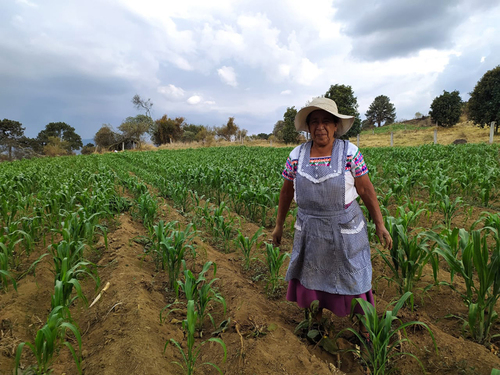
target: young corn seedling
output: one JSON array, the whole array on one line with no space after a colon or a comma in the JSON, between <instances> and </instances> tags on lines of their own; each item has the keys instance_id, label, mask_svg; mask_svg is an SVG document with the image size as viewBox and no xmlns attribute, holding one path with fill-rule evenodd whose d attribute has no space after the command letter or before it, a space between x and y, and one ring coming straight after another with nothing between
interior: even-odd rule
<instances>
[{"instance_id":1,"label":"young corn seedling","mask_svg":"<svg viewBox=\"0 0 500 375\"><path fill-rule=\"evenodd\" d=\"M149 227L152 226L158 215L158 202L156 197L150 195L148 191L147 193L142 194L138 197L136 201L137 207L133 212L133 213L136 218L140 218L143 222L145 227Z\"/></svg>"},{"instance_id":2,"label":"young corn seedling","mask_svg":"<svg viewBox=\"0 0 500 375\"><path fill-rule=\"evenodd\" d=\"M260 227L252 237L247 237L242 234L240 230L238 230L238 235L235 241L237 245L241 250L243 255L244 263L244 270L248 270L250 266L251 256L251 251L255 244L258 249L259 245L258 239L263 233L263 227Z\"/></svg>"},{"instance_id":3,"label":"young corn seedling","mask_svg":"<svg viewBox=\"0 0 500 375\"><path fill-rule=\"evenodd\" d=\"M457 258L459 253L463 252L466 246L468 246L470 237L468 232L462 228L454 228L453 230L445 229L439 234L432 231L427 231L426 235L430 241L435 241L435 248L441 249L447 253L451 254L455 258ZM433 252L431 260L433 268L435 283L437 283L437 278L439 259L437 258L437 253ZM450 283L453 283L455 273L455 269L450 269Z\"/></svg>"},{"instance_id":4,"label":"young corn seedling","mask_svg":"<svg viewBox=\"0 0 500 375\"><path fill-rule=\"evenodd\" d=\"M206 262L197 279L190 270L186 269L186 265L183 260L184 272L184 281L180 280L177 281L180 289L185 295L187 300L193 300L197 311L197 328L201 333L205 319L208 317L215 329L215 322L208 309L212 301L222 304L224 311L224 316L226 311L226 303L224 298L212 286L214 282L218 280L216 277L209 281L208 282L205 276L211 266L213 266L213 278L216 274L216 264L212 262Z\"/></svg>"},{"instance_id":5,"label":"young corn seedling","mask_svg":"<svg viewBox=\"0 0 500 375\"><path fill-rule=\"evenodd\" d=\"M450 229L452 220L456 212L463 202L463 200L461 197L457 197L453 202L448 195L442 195L439 201L439 207L444 216L444 220L445 228Z\"/></svg>"},{"instance_id":6,"label":"young corn seedling","mask_svg":"<svg viewBox=\"0 0 500 375\"><path fill-rule=\"evenodd\" d=\"M13 287L17 292L17 286L15 278L12 275L9 271L9 260L7 254L3 251L3 247L5 247L3 243L0 243L0 287L6 291L9 284L10 283L12 283Z\"/></svg>"},{"instance_id":7,"label":"young corn seedling","mask_svg":"<svg viewBox=\"0 0 500 375\"><path fill-rule=\"evenodd\" d=\"M183 262L186 250L190 250L194 259L197 253L191 243L192 239L196 232L193 228L193 224L189 224L184 231L176 230L172 230L173 226L172 224L165 226L164 222L160 221L158 225L154 227L153 249L152 250L158 260L157 262L161 264L161 268L167 271L169 279L169 286L174 290L177 296L178 290L178 286L177 282L181 270L182 260ZM171 231L169 235L167 235L167 231Z\"/></svg>"},{"instance_id":8,"label":"young corn seedling","mask_svg":"<svg viewBox=\"0 0 500 375\"><path fill-rule=\"evenodd\" d=\"M223 349L224 353L223 362L225 362L227 355L227 351L226 346L220 338L211 338L205 341L203 341L195 348L195 339L196 325L198 320L197 313L195 310L195 303L193 300L189 300L187 304L187 316L182 325L183 328L187 337L186 352L182 349L181 344L172 338L167 341L164 348L164 352L169 344L171 344L178 349L182 357L182 362L174 361L174 363L181 367L186 375L193 375L198 367L196 363L201 353L202 347L208 342L217 342ZM213 367L221 374L223 373L218 366L211 362L205 362L200 365L208 365Z\"/></svg>"},{"instance_id":9,"label":"young corn seedling","mask_svg":"<svg viewBox=\"0 0 500 375\"><path fill-rule=\"evenodd\" d=\"M290 255L286 253L281 254L279 247L274 247L273 244L266 243L266 261L265 263L267 267L269 272L268 281L266 287L267 291L270 296L275 296L280 287L280 283L284 278L280 275L280 271L285 259Z\"/></svg>"},{"instance_id":10,"label":"young corn seedling","mask_svg":"<svg viewBox=\"0 0 500 375\"><path fill-rule=\"evenodd\" d=\"M468 316L465 320L464 326L468 328L471 335L474 340L480 343L488 342L491 338L490 331L492 326L498 318L498 314L495 310L495 306L500 296L500 241L496 241L495 245L489 248L487 239L488 231L481 237L481 231L474 230L471 234L471 240L463 250L461 255L461 259L457 259L449 249L445 248L438 248L434 251L445 259L451 270L463 277L465 283L466 289L465 293L461 293L450 283L450 287L461 294L463 300L468 307Z\"/></svg>"},{"instance_id":11,"label":"young corn seedling","mask_svg":"<svg viewBox=\"0 0 500 375\"><path fill-rule=\"evenodd\" d=\"M78 278L82 275L87 275L91 277L96 284L96 291L100 284L100 280L98 276L94 276L91 272L89 272L87 267L92 264L90 262L82 261L70 267L67 257L62 260L60 272L56 274L55 281L55 289L54 294L51 299L51 304L52 308L59 306L70 307L73 302L78 298L80 298L86 306L88 301L82 291ZM74 291L76 291L76 296L72 296Z\"/></svg>"},{"instance_id":12,"label":"young corn seedling","mask_svg":"<svg viewBox=\"0 0 500 375\"><path fill-rule=\"evenodd\" d=\"M405 356L409 356L417 360L425 373L425 370L422 363L414 354L397 349L403 343L410 342L407 336L406 328L413 326L420 326L426 329L429 333L432 339L437 353L438 349L432 332L428 326L423 322L415 321L404 323L397 317L398 312L411 296L411 292L407 292L400 297L392 310L386 310L383 315L379 317L374 306L370 303L362 299L355 299L352 301L351 316L354 315L354 308L358 303L363 310L364 314L356 314L359 321L369 335L369 343L364 335L351 328L347 328L341 331L337 336L338 337L347 330L355 335L361 343L363 348L360 358L370 370L370 374L375 375L383 375L390 372L393 369L388 369L389 363L397 357ZM356 349L351 349L348 351L356 351Z\"/></svg>"},{"instance_id":13,"label":"young corn seedling","mask_svg":"<svg viewBox=\"0 0 500 375\"><path fill-rule=\"evenodd\" d=\"M389 257L384 251L377 249L385 263L391 270L394 275L390 278L386 277L387 280L395 282L401 295L407 292L412 292L416 281L421 277L423 268L428 261L430 253L427 248L426 238L417 236L409 237L403 225L397 224L393 217L386 218L386 225L389 224L388 229L393 239L393 245L389 252ZM413 309L413 297L409 303ZM424 291L431 287L429 286Z\"/></svg>"},{"instance_id":14,"label":"young corn seedling","mask_svg":"<svg viewBox=\"0 0 500 375\"><path fill-rule=\"evenodd\" d=\"M66 321L64 317L68 312L66 307L58 306L52 310L45 325L37 332L34 343L24 342L18 345L15 358L15 373L18 374L21 356L24 346L28 346L36 358L37 364L34 368L35 374L40 375L50 373L50 366L52 365L54 353L58 352L61 341L71 352L79 373L81 374L80 357L76 352L72 344L66 340L66 333L68 330L72 332L77 343L79 351L81 352L81 336L76 326Z\"/></svg>"}]
</instances>

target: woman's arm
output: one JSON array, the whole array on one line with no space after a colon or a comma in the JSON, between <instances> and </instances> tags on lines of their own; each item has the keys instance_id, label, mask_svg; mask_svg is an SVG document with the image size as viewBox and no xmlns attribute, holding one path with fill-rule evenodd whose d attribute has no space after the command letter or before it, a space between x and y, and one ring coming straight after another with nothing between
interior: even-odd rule
<instances>
[{"instance_id":1,"label":"woman's arm","mask_svg":"<svg viewBox=\"0 0 500 375\"><path fill-rule=\"evenodd\" d=\"M363 175L355 178L354 185L363 202L369 211L370 215L376 226L376 234L380 241L384 246L385 248L392 249L392 239L384 224L383 219L378 202L375 190L367 174Z\"/></svg>"},{"instance_id":2,"label":"woman's arm","mask_svg":"<svg viewBox=\"0 0 500 375\"><path fill-rule=\"evenodd\" d=\"M277 218L275 228L272 234L274 246L280 245L282 236L284 223L292 200L294 197L294 189L293 182L287 179L285 179L280 193Z\"/></svg>"}]
</instances>

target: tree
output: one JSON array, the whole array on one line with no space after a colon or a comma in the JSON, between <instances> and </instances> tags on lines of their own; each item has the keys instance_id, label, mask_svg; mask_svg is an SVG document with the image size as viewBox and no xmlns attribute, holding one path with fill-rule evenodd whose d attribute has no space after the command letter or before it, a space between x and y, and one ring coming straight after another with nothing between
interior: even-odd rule
<instances>
[{"instance_id":1,"label":"tree","mask_svg":"<svg viewBox=\"0 0 500 375\"><path fill-rule=\"evenodd\" d=\"M273 129L273 133L272 133L275 137L275 139L279 141L283 141L283 130L285 126L285 122L282 120L280 120L276 122Z\"/></svg>"},{"instance_id":2,"label":"tree","mask_svg":"<svg viewBox=\"0 0 500 375\"><path fill-rule=\"evenodd\" d=\"M87 143L81 150L81 154L85 155L90 154L91 154L95 151L95 147L94 144L90 143Z\"/></svg>"},{"instance_id":3,"label":"tree","mask_svg":"<svg viewBox=\"0 0 500 375\"><path fill-rule=\"evenodd\" d=\"M185 142L191 142L195 141L197 136L199 132L200 132L205 128L201 125L187 124L184 123L182 126L182 130L183 132L182 137L182 141Z\"/></svg>"},{"instance_id":4,"label":"tree","mask_svg":"<svg viewBox=\"0 0 500 375\"><path fill-rule=\"evenodd\" d=\"M19 145L19 140L23 137L25 129L20 122L12 120L7 119L3 119L0 123L0 145L6 147L8 151L9 160L12 160L12 149Z\"/></svg>"},{"instance_id":5,"label":"tree","mask_svg":"<svg viewBox=\"0 0 500 375\"><path fill-rule=\"evenodd\" d=\"M131 141L139 144L139 148L141 147L142 139L143 135L149 130L153 124L151 118L145 115L138 115L134 117L127 117L125 120L118 128L122 133L123 141Z\"/></svg>"},{"instance_id":6,"label":"tree","mask_svg":"<svg viewBox=\"0 0 500 375\"><path fill-rule=\"evenodd\" d=\"M256 135L256 137L257 139L268 140L269 136L269 134L265 133L260 133Z\"/></svg>"},{"instance_id":7,"label":"tree","mask_svg":"<svg viewBox=\"0 0 500 375\"><path fill-rule=\"evenodd\" d=\"M429 113L433 121L440 126L446 127L450 127L454 125L459 121L462 110L462 101L460 96L459 91L456 90L452 92L443 91L442 95L435 98L431 105L431 110Z\"/></svg>"},{"instance_id":8,"label":"tree","mask_svg":"<svg viewBox=\"0 0 500 375\"><path fill-rule=\"evenodd\" d=\"M297 143L299 133L296 131L294 122L297 111L293 105L292 107L288 107L283 117L284 126L282 132L283 136L283 140L286 144L293 143Z\"/></svg>"},{"instance_id":9,"label":"tree","mask_svg":"<svg viewBox=\"0 0 500 375\"><path fill-rule=\"evenodd\" d=\"M379 127L382 126L382 121L385 124L393 123L396 117L396 111L394 105L390 102L390 98L384 95L378 95L374 100L365 114L365 115L372 123L377 123Z\"/></svg>"},{"instance_id":10,"label":"tree","mask_svg":"<svg viewBox=\"0 0 500 375\"><path fill-rule=\"evenodd\" d=\"M67 155L71 153L69 142L64 140L59 137L55 136L49 136L47 143L43 148L43 152L45 155L54 157L55 156Z\"/></svg>"},{"instance_id":11,"label":"tree","mask_svg":"<svg viewBox=\"0 0 500 375\"><path fill-rule=\"evenodd\" d=\"M500 127L500 65L495 68L486 72L483 76L477 83L474 89L470 94L470 98L468 104L468 108L469 118L476 124L481 127L489 124L494 121L496 122L495 130L495 134L498 134Z\"/></svg>"},{"instance_id":12,"label":"tree","mask_svg":"<svg viewBox=\"0 0 500 375\"><path fill-rule=\"evenodd\" d=\"M153 104L149 98L147 100L143 100L137 93L132 99L132 102L136 108L137 109L144 109L146 113L144 114L152 120L151 113L151 109L153 105Z\"/></svg>"},{"instance_id":13,"label":"tree","mask_svg":"<svg viewBox=\"0 0 500 375\"><path fill-rule=\"evenodd\" d=\"M234 135L235 137L237 133L239 129L239 128L234 122L234 117L229 117L227 124L225 126L217 127L215 128L216 134L217 136L226 140L227 141L231 141Z\"/></svg>"},{"instance_id":14,"label":"tree","mask_svg":"<svg viewBox=\"0 0 500 375\"><path fill-rule=\"evenodd\" d=\"M107 150L114 146L116 146L119 142L119 134L115 133L112 129L111 125L103 124L101 128L97 132L94 137L94 141L97 147Z\"/></svg>"},{"instance_id":15,"label":"tree","mask_svg":"<svg viewBox=\"0 0 500 375\"><path fill-rule=\"evenodd\" d=\"M83 145L80 135L76 133L74 128L67 124L63 122L57 122L53 123L50 123L46 125L45 129L38 133L37 138L40 142L43 147L49 144L49 137L56 137L65 142L58 145L64 144L64 147L67 147L68 154L72 152L71 151L80 149Z\"/></svg>"},{"instance_id":16,"label":"tree","mask_svg":"<svg viewBox=\"0 0 500 375\"><path fill-rule=\"evenodd\" d=\"M423 117L423 116L420 112L416 112L415 115L415 119L419 119Z\"/></svg>"},{"instance_id":17,"label":"tree","mask_svg":"<svg viewBox=\"0 0 500 375\"><path fill-rule=\"evenodd\" d=\"M178 117L174 119L168 118L168 115L163 115L162 118L155 121L153 126L150 131L151 138L154 144L158 146L159 145L169 143L172 141L176 141L181 139L183 134L183 126L185 122L183 117Z\"/></svg>"},{"instance_id":18,"label":"tree","mask_svg":"<svg viewBox=\"0 0 500 375\"><path fill-rule=\"evenodd\" d=\"M329 98L335 101L337 105L339 113L356 117L352 126L348 132L340 138L346 139L357 136L361 130L361 122L360 115L358 111L358 105L357 100L351 87L347 85L341 85L337 84L335 85L331 85L328 91L325 93L324 97Z\"/></svg>"}]
</instances>

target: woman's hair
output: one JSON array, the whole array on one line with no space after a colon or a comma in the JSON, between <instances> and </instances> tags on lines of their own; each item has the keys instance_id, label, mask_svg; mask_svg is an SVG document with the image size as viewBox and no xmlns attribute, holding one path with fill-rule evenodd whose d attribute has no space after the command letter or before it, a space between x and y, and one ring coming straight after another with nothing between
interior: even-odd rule
<instances>
[{"instance_id":1,"label":"woman's hair","mask_svg":"<svg viewBox=\"0 0 500 375\"><path fill-rule=\"evenodd\" d=\"M330 114L333 118L333 120L335 124L339 124L341 121L341 119L332 114ZM310 118L311 114L316 111L313 111L309 113L306 118L306 123L309 127ZM320 110L319 108L318 110Z\"/></svg>"}]
</instances>

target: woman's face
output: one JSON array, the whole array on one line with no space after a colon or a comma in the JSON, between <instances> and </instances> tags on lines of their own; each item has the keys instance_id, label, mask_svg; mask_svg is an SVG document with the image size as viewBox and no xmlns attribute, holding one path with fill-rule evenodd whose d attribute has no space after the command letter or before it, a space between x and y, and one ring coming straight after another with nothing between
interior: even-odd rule
<instances>
[{"instance_id":1,"label":"woman's face","mask_svg":"<svg viewBox=\"0 0 500 375\"><path fill-rule=\"evenodd\" d=\"M333 143L335 133L337 129L337 124L333 115L323 110L314 110L309 116L309 124L308 124L312 140L316 144L321 147L327 146Z\"/></svg>"}]
</instances>

